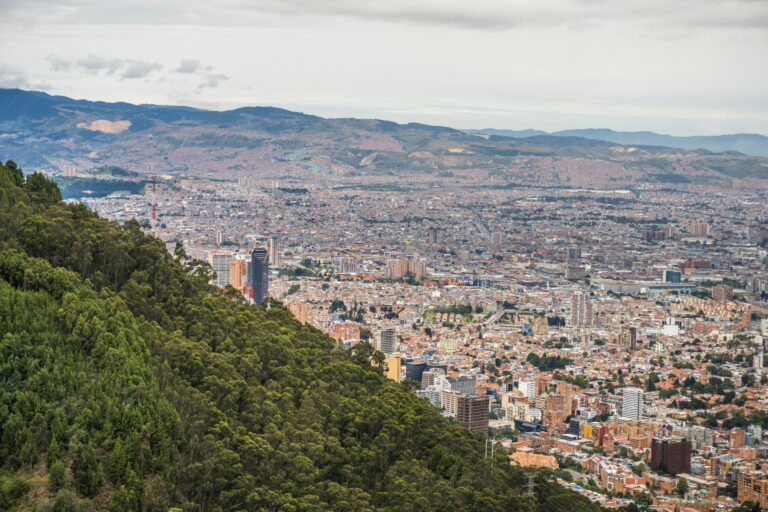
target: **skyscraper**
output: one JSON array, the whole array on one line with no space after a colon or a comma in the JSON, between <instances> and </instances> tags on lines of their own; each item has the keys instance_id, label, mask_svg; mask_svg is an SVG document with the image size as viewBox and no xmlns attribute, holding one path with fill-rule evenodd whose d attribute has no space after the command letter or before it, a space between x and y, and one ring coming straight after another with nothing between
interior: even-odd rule
<instances>
[{"instance_id":1,"label":"skyscraper","mask_svg":"<svg viewBox=\"0 0 768 512\"><path fill-rule=\"evenodd\" d=\"M379 334L379 342L377 347L377 351L378 350L386 355L394 353L397 349L397 345L396 334L394 329L382 329Z\"/></svg>"},{"instance_id":2,"label":"skyscraper","mask_svg":"<svg viewBox=\"0 0 768 512\"><path fill-rule=\"evenodd\" d=\"M253 291L253 300L255 304L261 304L267 297L269 284L268 280L269 264L269 256L267 250L263 248L255 248L251 254L251 283Z\"/></svg>"},{"instance_id":3,"label":"skyscraper","mask_svg":"<svg viewBox=\"0 0 768 512\"><path fill-rule=\"evenodd\" d=\"M209 262L214 273L213 283L218 286L224 287L230 283L230 265L233 259L233 254L224 252L214 252L209 255Z\"/></svg>"},{"instance_id":4,"label":"skyscraper","mask_svg":"<svg viewBox=\"0 0 768 512\"><path fill-rule=\"evenodd\" d=\"M247 265L245 259L236 258L231 261L229 275L229 284L238 290L242 290L246 283L246 271Z\"/></svg>"},{"instance_id":5,"label":"skyscraper","mask_svg":"<svg viewBox=\"0 0 768 512\"><path fill-rule=\"evenodd\" d=\"M269 238L268 246L269 254L269 260L270 264L274 267L278 267L280 264L280 258L279 241L278 236L274 235Z\"/></svg>"},{"instance_id":6,"label":"skyscraper","mask_svg":"<svg viewBox=\"0 0 768 512\"><path fill-rule=\"evenodd\" d=\"M621 416L626 419L638 421L642 418L643 392L642 389L634 387L628 387L623 389Z\"/></svg>"}]
</instances>

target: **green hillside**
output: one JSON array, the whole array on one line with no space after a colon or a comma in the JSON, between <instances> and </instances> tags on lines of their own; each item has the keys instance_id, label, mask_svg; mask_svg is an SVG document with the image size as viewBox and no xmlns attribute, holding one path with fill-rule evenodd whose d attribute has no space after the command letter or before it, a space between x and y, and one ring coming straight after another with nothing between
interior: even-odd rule
<instances>
[{"instance_id":1,"label":"green hillside","mask_svg":"<svg viewBox=\"0 0 768 512\"><path fill-rule=\"evenodd\" d=\"M0 167L0 510L58 510L167 511L175 506L186 511L526 511L595 510L588 501L557 486L545 471L536 475L536 495L525 494L526 472L509 466L503 453L483 462L483 440L443 418L438 411L404 386L388 381L370 361L379 357L366 345L352 353L337 349L329 338L312 327L299 324L281 304L273 302L270 309L246 305L236 293L223 292L208 284L211 270L205 264L186 258L181 247L171 256L160 241L145 236L136 222L119 225L101 218L82 205L64 204L57 186L39 173L25 177L12 161Z\"/></svg>"}]
</instances>

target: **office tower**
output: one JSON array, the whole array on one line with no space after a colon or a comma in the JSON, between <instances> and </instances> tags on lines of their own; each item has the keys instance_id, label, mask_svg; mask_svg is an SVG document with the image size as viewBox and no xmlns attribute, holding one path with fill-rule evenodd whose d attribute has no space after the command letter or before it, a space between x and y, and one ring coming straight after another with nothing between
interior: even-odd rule
<instances>
[{"instance_id":1,"label":"office tower","mask_svg":"<svg viewBox=\"0 0 768 512\"><path fill-rule=\"evenodd\" d=\"M717 285L712 288L711 293L714 300L722 302L728 301L732 299L733 295L733 290L731 287L724 285Z\"/></svg>"},{"instance_id":2,"label":"office tower","mask_svg":"<svg viewBox=\"0 0 768 512\"><path fill-rule=\"evenodd\" d=\"M571 311L571 325L579 327L588 327L593 325L593 311L591 302L587 293L583 292L577 292L572 296Z\"/></svg>"},{"instance_id":3,"label":"office tower","mask_svg":"<svg viewBox=\"0 0 768 512\"><path fill-rule=\"evenodd\" d=\"M246 277L247 263L244 259L238 258L233 258L230 264L229 275L229 284L237 290L242 290L247 283Z\"/></svg>"},{"instance_id":4,"label":"office tower","mask_svg":"<svg viewBox=\"0 0 768 512\"><path fill-rule=\"evenodd\" d=\"M621 416L626 419L638 421L642 418L643 397L643 393L642 389L633 387L628 387L623 389L623 393L621 407Z\"/></svg>"},{"instance_id":5,"label":"office tower","mask_svg":"<svg viewBox=\"0 0 768 512\"><path fill-rule=\"evenodd\" d=\"M406 380L414 380L420 383L422 379L423 375L427 368L426 362L422 359L415 359L417 360L406 361L406 367L405 376Z\"/></svg>"},{"instance_id":6,"label":"office tower","mask_svg":"<svg viewBox=\"0 0 768 512\"><path fill-rule=\"evenodd\" d=\"M753 355L753 368L758 369L762 369L764 366L764 356L763 352L759 352Z\"/></svg>"},{"instance_id":7,"label":"office tower","mask_svg":"<svg viewBox=\"0 0 768 512\"><path fill-rule=\"evenodd\" d=\"M270 265L274 268L279 267L280 263L279 238L274 235L269 238L268 244L269 258Z\"/></svg>"},{"instance_id":8,"label":"office tower","mask_svg":"<svg viewBox=\"0 0 768 512\"><path fill-rule=\"evenodd\" d=\"M489 409L490 397L486 395L482 396L472 396L461 394L457 397L456 412L455 416L458 423L464 427L472 431L484 431L488 429L489 419Z\"/></svg>"},{"instance_id":9,"label":"office tower","mask_svg":"<svg viewBox=\"0 0 768 512\"><path fill-rule=\"evenodd\" d=\"M438 228L432 227L430 229L430 240L433 244L437 243L438 239Z\"/></svg>"},{"instance_id":10,"label":"office tower","mask_svg":"<svg viewBox=\"0 0 768 512\"><path fill-rule=\"evenodd\" d=\"M451 389L467 395L476 395L476 381L475 377L469 376L460 376L449 380Z\"/></svg>"},{"instance_id":11,"label":"office tower","mask_svg":"<svg viewBox=\"0 0 768 512\"><path fill-rule=\"evenodd\" d=\"M682 273L678 271L664 270L662 282L667 283L681 283Z\"/></svg>"},{"instance_id":12,"label":"office tower","mask_svg":"<svg viewBox=\"0 0 768 512\"><path fill-rule=\"evenodd\" d=\"M209 262L214 273L213 283L218 286L223 287L229 284L230 280L230 267L233 257L232 253L220 252L215 252L210 254L209 255Z\"/></svg>"},{"instance_id":13,"label":"office tower","mask_svg":"<svg viewBox=\"0 0 768 512\"><path fill-rule=\"evenodd\" d=\"M260 304L268 297L269 285L269 256L267 250L263 248L255 248L251 254L251 275L252 279L251 283L253 292L253 300L255 304Z\"/></svg>"},{"instance_id":14,"label":"office tower","mask_svg":"<svg viewBox=\"0 0 768 512\"><path fill-rule=\"evenodd\" d=\"M379 340L377 350L387 355L391 354L397 351L397 343L396 334L394 329L382 329L379 334Z\"/></svg>"},{"instance_id":15,"label":"office tower","mask_svg":"<svg viewBox=\"0 0 768 512\"><path fill-rule=\"evenodd\" d=\"M530 403L536 396L536 385L535 381L531 380L524 381L522 380L518 382L518 389L523 395L527 397Z\"/></svg>"},{"instance_id":16,"label":"office tower","mask_svg":"<svg viewBox=\"0 0 768 512\"><path fill-rule=\"evenodd\" d=\"M581 248L577 246L571 246L567 248L566 260L570 262L573 261L577 261L581 260L582 256Z\"/></svg>"},{"instance_id":17,"label":"office tower","mask_svg":"<svg viewBox=\"0 0 768 512\"><path fill-rule=\"evenodd\" d=\"M216 234L216 245L220 246L222 244L223 240L223 236L221 232L222 231L217 231Z\"/></svg>"},{"instance_id":18,"label":"office tower","mask_svg":"<svg viewBox=\"0 0 768 512\"><path fill-rule=\"evenodd\" d=\"M678 437L660 438L656 437L652 440L651 451L651 470L657 471L661 470L670 474L675 475L682 473L690 473L691 469L691 441Z\"/></svg>"}]
</instances>

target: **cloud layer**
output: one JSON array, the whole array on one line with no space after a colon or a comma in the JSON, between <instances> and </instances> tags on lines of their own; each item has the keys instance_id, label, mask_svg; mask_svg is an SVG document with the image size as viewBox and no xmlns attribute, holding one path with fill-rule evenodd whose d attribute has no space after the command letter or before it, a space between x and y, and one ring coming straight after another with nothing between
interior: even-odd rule
<instances>
[{"instance_id":1,"label":"cloud layer","mask_svg":"<svg viewBox=\"0 0 768 512\"><path fill-rule=\"evenodd\" d=\"M94 75L102 74L111 76L117 73L121 79L137 79L146 78L155 72L164 69L161 64L154 62L149 62L141 60L110 58L89 54L85 57L74 60L68 60L52 54L46 57L52 71L63 73L79 72Z\"/></svg>"},{"instance_id":2,"label":"cloud layer","mask_svg":"<svg viewBox=\"0 0 768 512\"><path fill-rule=\"evenodd\" d=\"M291 16L353 17L366 20L455 26L474 29L508 30L523 26L567 26L578 28L618 23L672 29L683 27L768 29L768 2L763 0L450 0L168 0L161 2L154 0L136 0L129 3L105 0L70 0L64 3L60 0L5 0L0 7L3 18L31 22L136 24L249 25L260 22L260 14L269 13Z\"/></svg>"},{"instance_id":3,"label":"cloud layer","mask_svg":"<svg viewBox=\"0 0 768 512\"><path fill-rule=\"evenodd\" d=\"M0 77L0 83L30 88L46 83L48 92L95 99L153 103L181 103L219 109L250 105L275 105L331 116L377 117L471 128L539 128L547 130L588 127L662 131L679 135L747 131L768 132L768 0L134 0L129 4L115 0L0 0L0 19L4 20L0 66L11 69Z\"/></svg>"}]
</instances>

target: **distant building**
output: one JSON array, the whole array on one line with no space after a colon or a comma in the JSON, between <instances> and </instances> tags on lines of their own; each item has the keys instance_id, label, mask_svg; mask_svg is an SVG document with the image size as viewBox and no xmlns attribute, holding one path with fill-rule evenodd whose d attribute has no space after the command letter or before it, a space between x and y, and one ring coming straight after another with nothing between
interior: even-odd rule
<instances>
[{"instance_id":1,"label":"distant building","mask_svg":"<svg viewBox=\"0 0 768 512\"><path fill-rule=\"evenodd\" d=\"M725 302L731 300L733 297L733 288L725 285L718 285L713 287L711 291L712 297L715 301Z\"/></svg>"},{"instance_id":2,"label":"distant building","mask_svg":"<svg viewBox=\"0 0 768 512\"><path fill-rule=\"evenodd\" d=\"M268 297L269 287L269 256L267 250L263 248L255 248L251 254L251 274L252 279L251 284L253 292L253 300L255 304L261 304Z\"/></svg>"},{"instance_id":3,"label":"distant building","mask_svg":"<svg viewBox=\"0 0 768 512\"><path fill-rule=\"evenodd\" d=\"M420 383L422 381L422 377L427 368L426 362L422 359L415 359L417 360L406 361L406 372L405 376L406 380L412 380L416 381Z\"/></svg>"},{"instance_id":4,"label":"distant building","mask_svg":"<svg viewBox=\"0 0 768 512\"><path fill-rule=\"evenodd\" d=\"M642 419L643 395L642 389L634 387L628 387L623 389L623 392L621 406L621 417L631 420L638 421Z\"/></svg>"},{"instance_id":5,"label":"distant building","mask_svg":"<svg viewBox=\"0 0 768 512\"><path fill-rule=\"evenodd\" d=\"M269 258L270 265L277 268L280 264L280 255L279 240L277 236L274 235L269 238L268 246Z\"/></svg>"},{"instance_id":6,"label":"distant building","mask_svg":"<svg viewBox=\"0 0 768 512\"><path fill-rule=\"evenodd\" d=\"M495 249L497 249L501 247L502 243L502 233L498 232L493 232L491 235L491 247Z\"/></svg>"},{"instance_id":7,"label":"distant building","mask_svg":"<svg viewBox=\"0 0 768 512\"><path fill-rule=\"evenodd\" d=\"M230 265L233 259L233 254L226 252L214 252L209 255L209 262L214 273L214 278L213 283L220 287L224 287L230 284Z\"/></svg>"},{"instance_id":8,"label":"distant building","mask_svg":"<svg viewBox=\"0 0 768 512\"><path fill-rule=\"evenodd\" d=\"M695 237L707 237L711 236L711 228L710 224L704 222L690 223L687 228L688 234Z\"/></svg>"},{"instance_id":9,"label":"distant building","mask_svg":"<svg viewBox=\"0 0 768 512\"><path fill-rule=\"evenodd\" d=\"M456 418L457 422L464 427L474 431L484 431L488 429L489 421L489 408L490 398L488 395L478 396L472 396L461 394L457 397Z\"/></svg>"},{"instance_id":10,"label":"distant building","mask_svg":"<svg viewBox=\"0 0 768 512\"><path fill-rule=\"evenodd\" d=\"M626 326L622 326L620 331L619 338L620 345L622 349L627 351L634 352L637 348L637 328L632 326L628 327Z\"/></svg>"},{"instance_id":11,"label":"distant building","mask_svg":"<svg viewBox=\"0 0 768 512\"><path fill-rule=\"evenodd\" d=\"M450 384L452 390L455 390L468 395L476 395L476 381L475 377L463 375L449 380Z\"/></svg>"},{"instance_id":12,"label":"distant building","mask_svg":"<svg viewBox=\"0 0 768 512\"><path fill-rule=\"evenodd\" d=\"M394 354L393 356L386 359L384 361L387 366L386 376L391 380L398 382L400 381L401 365L401 360L399 354Z\"/></svg>"},{"instance_id":13,"label":"distant building","mask_svg":"<svg viewBox=\"0 0 768 512\"><path fill-rule=\"evenodd\" d=\"M582 256L582 252L580 247L576 246L571 246L567 248L566 255L566 262L577 262L581 260Z\"/></svg>"},{"instance_id":14,"label":"distant building","mask_svg":"<svg viewBox=\"0 0 768 512\"><path fill-rule=\"evenodd\" d=\"M531 401L536 398L536 385L535 381L531 380L522 380L518 382L518 390Z\"/></svg>"},{"instance_id":15,"label":"distant building","mask_svg":"<svg viewBox=\"0 0 768 512\"><path fill-rule=\"evenodd\" d=\"M739 503L750 502L756 503L764 510L768 509L768 474L763 470L758 472L740 472L737 478L737 499Z\"/></svg>"},{"instance_id":16,"label":"distant building","mask_svg":"<svg viewBox=\"0 0 768 512\"><path fill-rule=\"evenodd\" d=\"M673 475L691 472L691 441L678 437L674 437L660 438L656 437L652 440L651 449L651 469L654 471L663 471Z\"/></svg>"},{"instance_id":17,"label":"distant building","mask_svg":"<svg viewBox=\"0 0 768 512\"><path fill-rule=\"evenodd\" d=\"M662 280L665 283L681 283L682 277L682 273L679 271L668 270L664 270Z\"/></svg>"},{"instance_id":18,"label":"distant building","mask_svg":"<svg viewBox=\"0 0 768 512\"><path fill-rule=\"evenodd\" d=\"M426 261L423 259L415 260L407 259L409 260L394 259L388 261L386 271L386 277L390 279L401 279L409 277L412 277L417 280L420 280L427 276L426 267Z\"/></svg>"},{"instance_id":19,"label":"distant building","mask_svg":"<svg viewBox=\"0 0 768 512\"><path fill-rule=\"evenodd\" d=\"M573 262L567 262L565 268L565 279L572 281L578 281L586 279L586 269L584 266L577 264Z\"/></svg>"},{"instance_id":20,"label":"distant building","mask_svg":"<svg viewBox=\"0 0 768 512\"><path fill-rule=\"evenodd\" d=\"M244 259L236 258L230 262L229 277L229 284L237 290L242 290L246 285L247 262Z\"/></svg>"},{"instance_id":21,"label":"distant building","mask_svg":"<svg viewBox=\"0 0 768 512\"><path fill-rule=\"evenodd\" d=\"M396 333L394 329L382 329L379 333L379 337L378 344L376 348L381 352L387 355L391 354L397 351L397 340Z\"/></svg>"},{"instance_id":22,"label":"distant building","mask_svg":"<svg viewBox=\"0 0 768 512\"><path fill-rule=\"evenodd\" d=\"M588 327L593 325L593 308L588 294L584 292L577 292L572 296L571 307L571 325L578 327Z\"/></svg>"}]
</instances>

